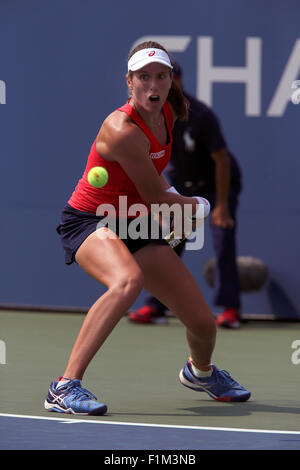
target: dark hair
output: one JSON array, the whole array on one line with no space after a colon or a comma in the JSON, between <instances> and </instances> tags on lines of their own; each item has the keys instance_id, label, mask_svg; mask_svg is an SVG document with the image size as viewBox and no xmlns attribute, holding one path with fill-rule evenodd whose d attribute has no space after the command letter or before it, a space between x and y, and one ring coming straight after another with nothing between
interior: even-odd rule
<instances>
[{"instance_id":1,"label":"dark hair","mask_svg":"<svg viewBox=\"0 0 300 470\"><path fill-rule=\"evenodd\" d=\"M167 99L170 103L175 113L179 119L184 120L188 119L188 102L184 96L181 88L173 78L172 82ZM128 60L137 52L141 50L149 48L150 49L154 48L163 50L167 53L172 63L172 60L168 51L160 44L154 41L146 41L138 45L129 53ZM133 74L130 71L129 74Z\"/></svg>"}]
</instances>

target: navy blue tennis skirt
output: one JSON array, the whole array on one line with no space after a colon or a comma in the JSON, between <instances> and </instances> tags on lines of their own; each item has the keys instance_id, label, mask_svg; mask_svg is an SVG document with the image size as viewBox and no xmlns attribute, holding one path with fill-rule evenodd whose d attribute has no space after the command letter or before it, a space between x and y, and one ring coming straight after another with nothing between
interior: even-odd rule
<instances>
[{"instance_id":1,"label":"navy blue tennis skirt","mask_svg":"<svg viewBox=\"0 0 300 470\"><path fill-rule=\"evenodd\" d=\"M91 213L79 211L68 204L66 204L61 215L61 223L56 230L60 236L65 255L65 262L69 265L75 261L75 256L76 252L85 239L92 233L97 230L99 222L104 218ZM161 245L168 245L168 242L162 237L161 228L158 229L159 237L154 239L150 236L147 238L143 237L143 238L132 239L128 237L124 238L120 237L132 254L150 243L155 243ZM150 235L151 224L155 223L149 214L148 225ZM116 232L119 237L119 224L117 219L116 228ZM127 219L127 228L129 224L133 219Z\"/></svg>"}]
</instances>

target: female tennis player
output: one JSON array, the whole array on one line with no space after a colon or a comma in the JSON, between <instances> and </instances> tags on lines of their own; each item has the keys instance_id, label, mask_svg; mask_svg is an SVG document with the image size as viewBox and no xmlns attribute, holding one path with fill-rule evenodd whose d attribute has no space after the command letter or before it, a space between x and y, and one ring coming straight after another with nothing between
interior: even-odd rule
<instances>
[{"instance_id":1,"label":"female tennis player","mask_svg":"<svg viewBox=\"0 0 300 470\"><path fill-rule=\"evenodd\" d=\"M123 213L119 196L126 196L128 208L135 204L142 204L149 210L145 216L152 224L151 205L164 203L170 206L176 203L183 208L189 204L195 219L203 215L201 198L185 197L177 193L161 175L170 158L172 139L172 127L176 118L184 119L188 112L186 103L181 91L172 80L172 67L169 54L159 43L145 42L136 47L129 55L126 79L130 98L125 105L111 113L104 121L92 146L84 173L62 213L62 220L58 229L65 252L65 260L67 264L75 262L92 277L107 287L107 291L92 305L84 320L62 377L51 384L44 406L51 411L76 414L101 415L106 413L108 406L97 401L95 396L81 386L81 381L90 362L118 322L129 309L144 288L168 307L185 325L190 357L178 376L182 384L197 391L205 391L214 399L222 401L246 401L250 396L250 392L240 385L226 372L218 369L211 363L216 337L215 320L193 276L163 237L153 238L150 231L148 237L123 237L119 227L132 223L132 216ZM89 185L87 178L89 170L97 165L107 169L109 177L107 184L100 189ZM98 225L104 216L99 210L105 204L113 207L117 216L116 230Z\"/></svg>"}]
</instances>

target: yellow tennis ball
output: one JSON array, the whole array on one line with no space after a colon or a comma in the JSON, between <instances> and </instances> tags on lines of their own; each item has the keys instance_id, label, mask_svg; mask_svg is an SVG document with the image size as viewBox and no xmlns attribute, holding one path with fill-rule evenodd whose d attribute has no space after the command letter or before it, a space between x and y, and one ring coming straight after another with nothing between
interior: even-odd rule
<instances>
[{"instance_id":1,"label":"yellow tennis ball","mask_svg":"<svg viewBox=\"0 0 300 470\"><path fill-rule=\"evenodd\" d=\"M88 173L88 174L87 178L90 185L97 188L101 188L102 187L107 183L108 179L108 174L107 170L103 167L93 167Z\"/></svg>"}]
</instances>

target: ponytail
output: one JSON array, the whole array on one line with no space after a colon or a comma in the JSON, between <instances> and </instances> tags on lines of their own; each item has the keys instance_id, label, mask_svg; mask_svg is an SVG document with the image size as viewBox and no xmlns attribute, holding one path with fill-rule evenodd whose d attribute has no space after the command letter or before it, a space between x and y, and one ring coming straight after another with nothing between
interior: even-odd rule
<instances>
[{"instance_id":1,"label":"ponytail","mask_svg":"<svg viewBox=\"0 0 300 470\"><path fill-rule=\"evenodd\" d=\"M182 120L186 120L188 119L189 107L189 103L188 101L183 94L181 87L177 84L175 80L173 78L171 87L167 99L172 107L178 119Z\"/></svg>"}]
</instances>

